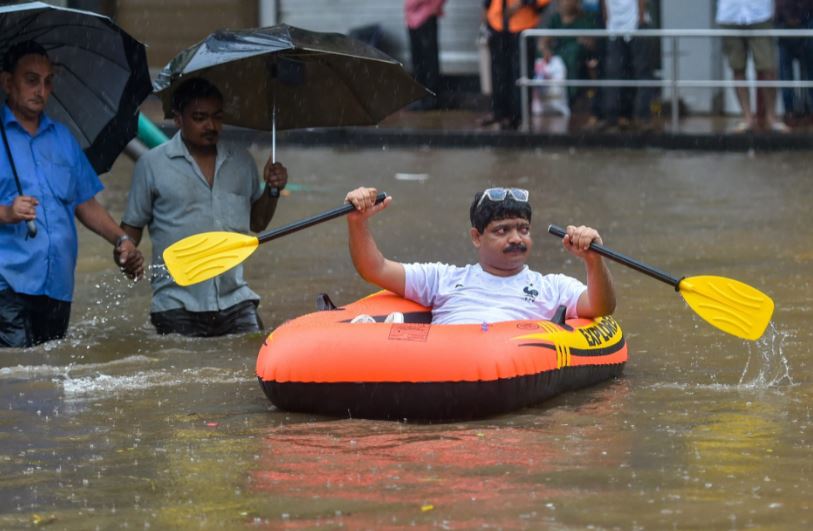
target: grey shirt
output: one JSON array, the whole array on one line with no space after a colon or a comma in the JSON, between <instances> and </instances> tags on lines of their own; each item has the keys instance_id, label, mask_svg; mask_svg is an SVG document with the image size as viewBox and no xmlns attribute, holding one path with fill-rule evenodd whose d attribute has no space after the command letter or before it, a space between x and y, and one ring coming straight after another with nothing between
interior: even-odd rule
<instances>
[{"instance_id":1,"label":"grey shirt","mask_svg":"<svg viewBox=\"0 0 813 531\"><path fill-rule=\"evenodd\" d=\"M181 308L196 312L221 310L247 300L259 300L259 296L250 289L244 280L242 265L238 266L212 279L183 288L174 282L164 266L162 253L166 247L190 235L210 231L226 231L249 233L251 204L259 198L262 192L256 163L245 149L223 143L219 143L212 188L192 157L178 132L167 142L153 149L139 159L135 167L127 207L122 219L123 223L138 228L148 227L153 246L151 283L153 290L151 313Z\"/></svg>"}]
</instances>

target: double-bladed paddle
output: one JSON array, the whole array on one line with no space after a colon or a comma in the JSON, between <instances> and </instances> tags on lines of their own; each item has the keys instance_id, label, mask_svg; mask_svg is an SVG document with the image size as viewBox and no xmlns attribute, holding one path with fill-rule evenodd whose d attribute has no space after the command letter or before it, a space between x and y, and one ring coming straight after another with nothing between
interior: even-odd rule
<instances>
[{"instance_id":1,"label":"double-bladed paddle","mask_svg":"<svg viewBox=\"0 0 813 531\"><path fill-rule=\"evenodd\" d=\"M259 244L281 237L352 212L356 209L351 203L281 227L261 233L255 236L231 232L219 231L196 234L175 242L164 250L163 256L167 269L177 284L184 286L195 284L214 277L240 264L252 254ZM378 193L375 204L380 203L387 197L387 193Z\"/></svg>"},{"instance_id":2,"label":"double-bladed paddle","mask_svg":"<svg viewBox=\"0 0 813 531\"><path fill-rule=\"evenodd\" d=\"M664 272L623 255L596 243L591 243L590 249L612 260L673 286L683 297L686 302L699 316L712 325L725 332L747 340L757 340L763 333L771 319L774 307L772 299L757 289L739 281L724 277L706 275L702 276L675 278ZM567 232L559 226L549 225L548 232L562 239Z\"/></svg>"}]
</instances>

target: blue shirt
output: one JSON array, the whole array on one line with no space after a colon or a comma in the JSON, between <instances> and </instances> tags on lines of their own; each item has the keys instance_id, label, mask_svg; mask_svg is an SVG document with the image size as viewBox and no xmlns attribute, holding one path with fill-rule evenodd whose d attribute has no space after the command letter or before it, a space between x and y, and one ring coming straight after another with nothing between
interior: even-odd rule
<instances>
[{"instance_id":1,"label":"blue shirt","mask_svg":"<svg viewBox=\"0 0 813 531\"><path fill-rule=\"evenodd\" d=\"M26 223L0 224L0 291L11 289L19 294L44 295L57 300L72 301L78 245L75 221L75 208L96 195L103 187L99 179L76 140L65 126L52 120L43 114L36 134L32 136L22 126L8 107L2 108L2 118L24 195L33 196L39 201L36 211L37 237L26 240ZM18 194L13 172L3 145L0 149L0 204L10 207Z\"/></svg>"},{"instance_id":2,"label":"blue shirt","mask_svg":"<svg viewBox=\"0 0 813 531\"><path fill-rule=\"evenodd\" d=\"M245 148L222 143L218 144L213 183L211 187L181 138L181 133L177 132L169 141L151 150L140 158L135 166L126 209L122 219L123 223L138 228L148 227L152 246L152 282L153 294L151 312L159 312L181 308L193 312L219 311L248 300L259 300L259 296L249 288L243 277L242 265L233 268L212 279L196 284L183 287L175 283L167 271L163 261L163 251L177 241L197 233L211 231L225 231L249 233L251 205L262 195L258 170L254 160Z\"/></svg>"}]
</instances>

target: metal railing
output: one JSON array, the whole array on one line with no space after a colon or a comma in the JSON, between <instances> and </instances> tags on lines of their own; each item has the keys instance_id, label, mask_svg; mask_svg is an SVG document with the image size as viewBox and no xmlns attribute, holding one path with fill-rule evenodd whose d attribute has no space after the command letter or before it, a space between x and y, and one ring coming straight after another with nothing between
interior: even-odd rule
<instances>
[{"instance_id":1,"label":"metal railing","mask_svg":"<svg viewBox=\"0 0 813 531\"><path fill-rule=\"evenodd\" d=\"M813 87L813 81L769 80L698 80L680 79L678 66L679 52L679 39L684 38L761 37L784 38L813 38L813 30L796 30L780 29L758 30L706 29L643 29L624 32L599 30L528 29L520 33L520 77L515 84L520 85L522 109L522 118L521 129L527 132L530 128L529 92L532 87L556 86L595 87L640 87L671 88L671 129L677 132L679 124L679 88L733 88L740 87L809 88ZM667 39L671 41L671 77L651 80L635 79L604 79L588 80L584 79L542 80L529 78L527 39L545 37L634 38L638 37Z\"/></svg>"}]
</instances>

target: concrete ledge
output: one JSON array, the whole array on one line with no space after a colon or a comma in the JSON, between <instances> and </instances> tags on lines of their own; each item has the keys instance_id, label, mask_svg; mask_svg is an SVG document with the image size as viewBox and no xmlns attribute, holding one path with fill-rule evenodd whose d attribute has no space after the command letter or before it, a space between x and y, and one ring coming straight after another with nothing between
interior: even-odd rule
<instances>
[{"instance_id":1,"label":"concrete ledge","mask_svg":"<svg viewBox=\"0 0 813 531\"><path fill-rule=\"evenodd\" d=\"M570 134L504 131L471 130L434 130L402 128L358 127L284 131L277 134L278 145L380 147L384 146L405 147L427 146L437 148L481 148L485 147L526 149L531 148L558 147L631 149L652 148L682 150L725 151L750 151L802 150L813 148L813 135L797 133L783 134L760 133L740 134L644 133L640 132L622 133L592 133ZM251 142L270 143L270 133L266 132L226 127L223 134L228 138ZM166 134L173 134L175 130L165 129Z\"/></svg>"},{"instance_id":2,"label":"concrete ledge","mask_svg":"<svg viewBox=\"0 0 813 531\"><path fill-rule=\"evenodd\" d=\"M745 151L754 150L767 151L812 149L813 145L813 134L778 134L764 133L719 135L715 134L627 133L585 133L581 134L525 133L510 131L398 129L370 127L284 131L277 134L278 145L378 147L386 146L409 147L426 146L440 148L481 148L486 147L528 149L552 147L631 149L651 148L685 150L718 151ZM271 133L233 128L227 128L226 135L232 138L265 143L270 141Z\"/></svg>"}]
</instances>

